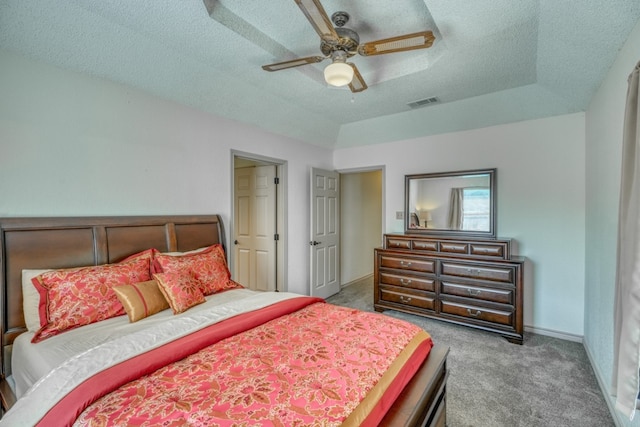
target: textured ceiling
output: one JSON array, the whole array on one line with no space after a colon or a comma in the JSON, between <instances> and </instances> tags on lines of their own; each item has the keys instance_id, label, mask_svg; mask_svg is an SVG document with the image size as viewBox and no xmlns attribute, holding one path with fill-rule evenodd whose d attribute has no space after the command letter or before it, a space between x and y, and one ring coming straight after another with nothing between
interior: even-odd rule
<instances>
[{"instance_id":1,"label":"textured ceiling","mask_svg":"<svg viewBox=\"0 0 640 427\"><path fill-rule=\"evenodd\" d=\"M330 88L323 82L322 71L329 61L271 73L263 71L260 66L297 57L320 55L319 38L293 0L159 0L147 1L115 0L0 0L0 47L70 70L82 72L132 86L168 99L310 143L335 148L391 141L549 116L584 111L640 15L639 0L321 0L328 15L341 9L352 15L347 27L357 31L363 42L431 29L436 37L433 48L385 55L352 58L370 89L354 95L347 89ZM437 96L439 103L416 109L408 107L410 102Z\"/></svg>"}]
</instances>

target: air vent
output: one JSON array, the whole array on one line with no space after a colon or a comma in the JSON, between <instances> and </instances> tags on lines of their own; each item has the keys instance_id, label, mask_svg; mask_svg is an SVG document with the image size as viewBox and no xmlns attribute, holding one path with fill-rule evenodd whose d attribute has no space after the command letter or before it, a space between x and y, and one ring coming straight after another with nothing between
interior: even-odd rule
<instances>
[{"instance_id":1,"label":"air vent","mask_svg":"<svg viewBox=\"0 0 640 427\"><path fill-rule=\"evenodd\" d=\"M427 98L408 103L407 105L412 108L418 108L437 103L439 103L439 99L436 97L431 97Z\"/></svg>"}]
</instances>

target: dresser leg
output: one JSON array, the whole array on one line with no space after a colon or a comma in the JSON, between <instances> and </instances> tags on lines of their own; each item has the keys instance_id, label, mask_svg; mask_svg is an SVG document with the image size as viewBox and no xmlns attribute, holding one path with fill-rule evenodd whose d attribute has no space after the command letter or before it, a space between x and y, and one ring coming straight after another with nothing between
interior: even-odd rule
<instances>
[{"instance_id":1,"label":"dresser leg","mask_svg":"<svg viewBox=\"0 0 640 427\"><path fill-rule=\"evenodd\" d=\"M523 338L505 337L508 341L514 344L517 344L522 345L523 343Z\"/></svg>"}]
</instances>

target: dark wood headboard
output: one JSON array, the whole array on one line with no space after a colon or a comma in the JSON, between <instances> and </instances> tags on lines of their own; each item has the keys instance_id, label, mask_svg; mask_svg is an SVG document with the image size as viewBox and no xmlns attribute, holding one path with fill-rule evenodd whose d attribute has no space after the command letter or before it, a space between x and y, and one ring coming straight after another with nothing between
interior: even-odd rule
<instances>
[{"instance_id":1,"label":"dark wood headboard","mask_svg":"<svg viewBox=\"0 0 640 427\"><path fill-rule=\"evenodd\" d=\"M1 329L0 342L2 350L0 354L0 381L9 373L11 346L15 338L26 330L23 312L21 273L23 269L68 268L117 262L136 252L151 248L161 251L185 251L218 243L224 244L224 229L219 215L195 215L191 216L149 216L103 217L0 218L0 325Z\"/></svg>"}]
</instances>

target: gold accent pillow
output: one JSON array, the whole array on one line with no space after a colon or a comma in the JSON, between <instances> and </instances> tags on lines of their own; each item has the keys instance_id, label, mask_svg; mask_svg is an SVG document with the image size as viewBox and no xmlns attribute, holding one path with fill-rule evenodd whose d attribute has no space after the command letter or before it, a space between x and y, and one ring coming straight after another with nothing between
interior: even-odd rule
<instances>
[{"instance_id":1,"label":"gold accent pillow","mask_svg":"<svg viewBox=\"0 0 640 427\"><path fill-rule=\"evenodd\" d=\"M129 318L132 323L159 312L170 307L160 289L156 280L151 280L134 284L115 286L113 289L124 308Z\"/></svg>"}]
</instances>

